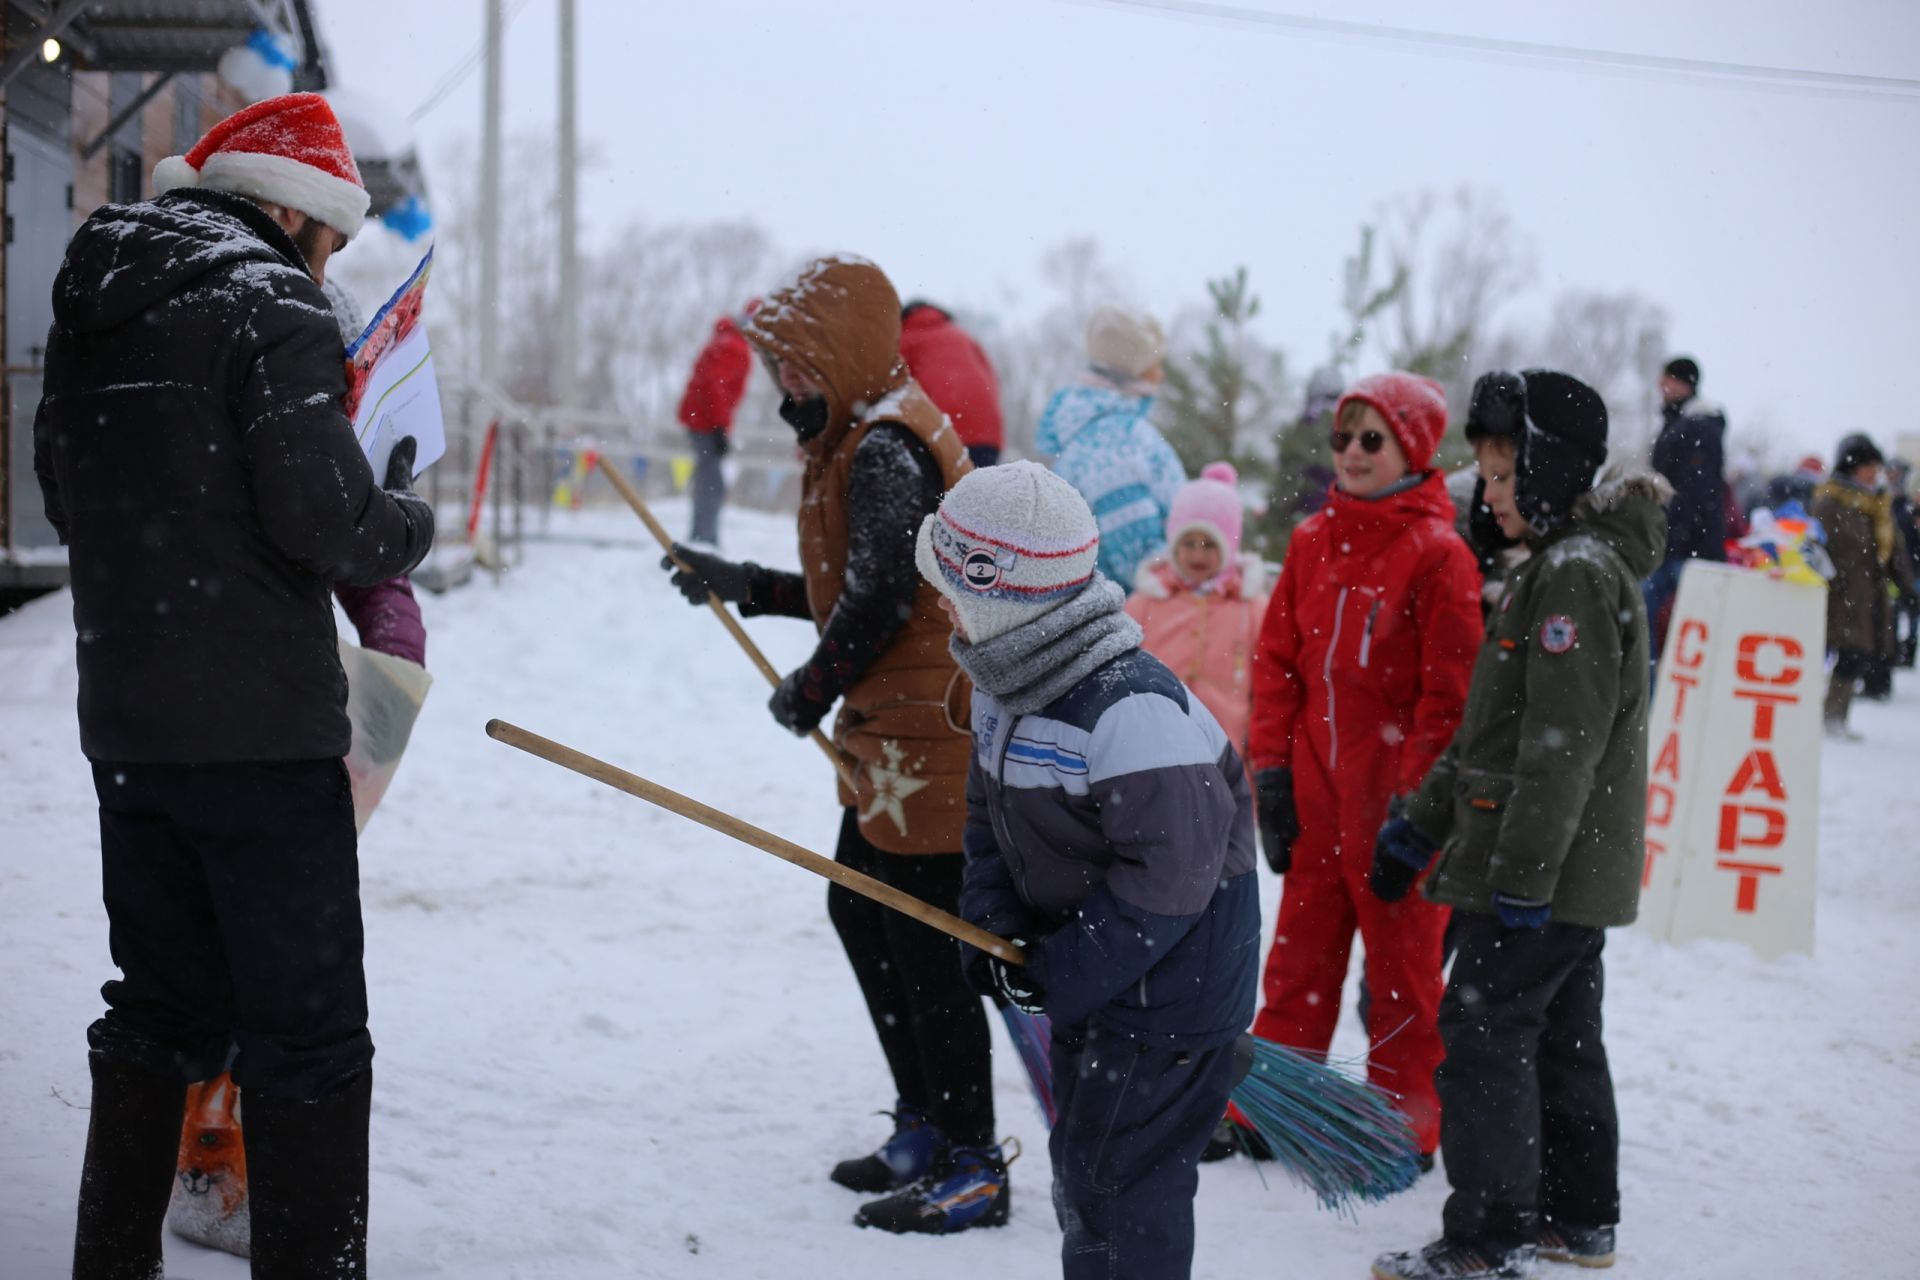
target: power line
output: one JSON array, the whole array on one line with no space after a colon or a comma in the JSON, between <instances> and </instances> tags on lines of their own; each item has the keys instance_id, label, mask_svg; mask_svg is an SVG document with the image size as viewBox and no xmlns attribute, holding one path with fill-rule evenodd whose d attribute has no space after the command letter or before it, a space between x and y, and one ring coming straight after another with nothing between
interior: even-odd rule
<instances>
[{"instance_id":1,"label":"power line","mask_svg":"<svg viewBox=\"0 0 1920 1280\"><path fill-rule=\"evenodd\" d=\"M1884 101L1920 102L1920 80L1700 59L1661 56L1380 25L1267 11L1207 0L1077 0L1106 7L1289 30L1316 36L1401 45L1423 50L1580 64L1595 70L1648 74L1665 78L1726 85L1731 82L1760 88Z\"/></svg>"},{"instance_id":2,"label":"power line","mask_svg":"<svg viewBox=\"0 0 1920 1280\"><path fill-rule=\"evenodd\" d=\"M407 118L409 123L418 122L452 93L479 64L485 54L486 42L484 38L449 72L429 95ZM527 3L527 0L512 0L502 19L502 36Z\"/></svg>"}]
</instances>

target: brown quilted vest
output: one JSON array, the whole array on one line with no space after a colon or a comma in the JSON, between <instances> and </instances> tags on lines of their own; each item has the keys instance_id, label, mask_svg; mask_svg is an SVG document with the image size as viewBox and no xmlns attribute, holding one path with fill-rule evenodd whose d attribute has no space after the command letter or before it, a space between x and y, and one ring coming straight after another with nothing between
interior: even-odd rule
<instances>
[{"instance_id":1,"label":"brown quilted vest","mask_svg":"<svg viewBox=\"0 0 1920 1280\"><path fill-rule=\"evenodd\" d=\"M869 429L882 422L906 429L925 445L940 468L943 490L972 469L963 446L945 418L908 374L898 356L899 302L884 274L868 263L824 259L810 265L793 284L772 294L750 322L747 335L762 351L806 366L826 389L830 415L826 429L802 446L805 462L798 526L799 550L810 612L823 629L844 587L849 542L847 492L853 453ZM961 851L965 807L964 789L970 754L968 719L971 688L949 654L950 629L932 585L919 583L911 615L842 702L831 737L852 766L855 789L840 785L840 803L856 807L862 835L882 851L901 854Z\"/></svg>"}]
</instances>

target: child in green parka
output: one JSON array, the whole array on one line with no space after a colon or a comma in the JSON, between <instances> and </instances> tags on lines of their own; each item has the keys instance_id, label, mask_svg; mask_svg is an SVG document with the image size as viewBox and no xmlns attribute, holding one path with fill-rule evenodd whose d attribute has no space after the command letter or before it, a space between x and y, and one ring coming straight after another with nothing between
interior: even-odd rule
<instances>
[{"instance_id":1,"label":"child in green parka","mask_svg":"<svg viewBox=\"0 0 1920 1280\"><path fill-rule=\"evenodd\" d=\"M1563 372L1484 374L1475 387L1468 425L1481 477L1481 499L1506 536L1524 540L1533 554L1508 575L1488 622L1460 729L1417 791L1380 832L1370 884L1389 902L1408 893L1427 866L1426 897L1452 907L1457 954L1438 1016L1446 1057L1435 1079L1442 1105L1441 1149L1451 1188L1440 1239L1419 1250L1382 1255L1373 1266L1380 1280L1505 1280L1532 1275L1538 1256L1599 1268L1611 1264L1618 1216L1618 1128L1601 1020L1605 930L1635 918L1644 854L1649 634L1640 584L1664 551L1667 485L1649 470L1621 470L1595 484L1607 455L1605 406L1593 389Z\"/></svg>"}]
</instances>

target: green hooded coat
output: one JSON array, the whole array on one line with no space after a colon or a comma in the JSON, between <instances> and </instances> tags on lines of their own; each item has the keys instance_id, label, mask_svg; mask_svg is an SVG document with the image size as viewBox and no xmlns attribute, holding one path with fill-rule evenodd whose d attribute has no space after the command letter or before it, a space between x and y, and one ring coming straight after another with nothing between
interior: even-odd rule
<instances>
[{"instance_id":1,"label":"green hooded coat","mask_svg":"<svg viewBox=\"0 0 1920 1280\"><path fill-rule=\"evenodd\" d=\"M1651 472L1636 468L1607 478L1581 499L1565 523L1533 546L1533 555L1509 573L1476 662L1465 715L1453 740L1404 809L1414 828L1444 848L1425 885L1428 898L1453 907L1492 913L1494 892L1550 904L1553 921L1597 928L1631 923L1636 914L1644 858L1649 636L1640 583L1664 555L1668 485Z\"/></svg>"}]
</instances>

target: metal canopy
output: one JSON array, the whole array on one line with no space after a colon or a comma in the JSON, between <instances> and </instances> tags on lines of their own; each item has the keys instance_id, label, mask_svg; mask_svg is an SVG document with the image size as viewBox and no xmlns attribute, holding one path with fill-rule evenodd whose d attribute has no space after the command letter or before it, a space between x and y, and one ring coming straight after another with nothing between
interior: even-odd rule
<instances>
[{"instance_id":1,"label":"metal canopy","mask_svg":"<svg viewBox=\"0 0 1920 1280\"><path fill-rule=\"evenodd\" d=\"M214 71L223 53L245 42L256 27L264 27L288 41L300 66L295 78L298 88L321 89L328 83L323 53L314 34L308 0L96 0L59 37L71 50L78 70L198 73ZM15 39L23 35L16 17L26 15L36 23L47 15L41 4L9 0Z\"/></svg>"}]
</instances>

